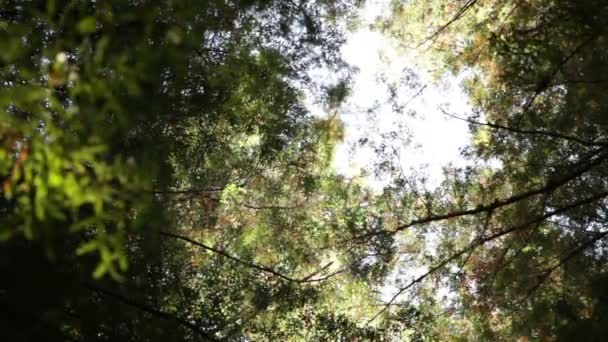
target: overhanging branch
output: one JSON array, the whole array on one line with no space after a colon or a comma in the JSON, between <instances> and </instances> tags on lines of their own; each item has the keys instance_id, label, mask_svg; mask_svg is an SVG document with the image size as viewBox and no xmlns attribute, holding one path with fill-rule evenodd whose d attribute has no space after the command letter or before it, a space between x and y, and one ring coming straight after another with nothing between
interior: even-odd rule
<instances>
[{"instance_id":1,"label":"overhanging branch","mask_svg":"<svg viewBox=\"0 0 608 342\"><path fill-rule=\"evenodd\" d=\"M533 225L544 221L551 217L561 214L573 209L602 199L608 196L608 191L604 191L593 196L574 202L555 210L545 213L545 214L523 223L495 233L491 235L478 239L468 246L453 254L436 265L430 268L427 272L413 280L404 287L400 288L398 292L387 302L385 306L374 315L367 323L368 325L372 322L390 307L403 293L444 267L467 253L488 242L499 238L512 232L524 229ZM593 243L608 234L608 231L595 238Z\"/></svg>"},{"instance_id":2,"label":"overhanging branch","mask_svg":"<svg viewBox=\"0 0 608 342\"><path fill-rule=\"evenodd\" d=\"M142 303L137 302L120 294L89 284L85 284L85 287L92 291L114 299L122 303L135 308L141 311L146 312L162 319L172 321L190 330L208 341L218 341L220 340L206 332L196 325L182 318L169 313L165 312Z\"/></svg>"},{"instance_id":3,"label":"overhanging branch","mask_svg":"<svg viewBox=\"0 0 608 342\"><path fill-rule=\"evenodd\" d=\"M497 199L493 202L485 205L481 204L474 208L461 210L452 211L444 214L434 215L428 215L424 217L412 220L405 224L400 225L391 231L377 231L357 236L349 240L364 240L370 237L382 234L388 234L393 235L399 232L414 226L456 218L490 212L515 203L538 195L551 193L562 186L584 174L604 162L608 154L608 147L596 150L591 153L581 162L576 165L571 167L572 171L560 177L550 178L545 185L532 190L502 199Z\"/></svg>"},{"instance_id":4,"label":"overhanging branch","mask_svg":"<svg viewBox=\"0 0 608 342\"><path fill-rule=\"evenodd\" d=\"M332 263L326 265L309 275L302 278L295 278L284 274L274 269L267 266L261 265L241 259L232 255L225 251L207 245L187 237L180 235L164 231L159 232L164 236L180 240L194 245L222 256L243 265L281 278L290 282L301 283L311 283L324 281L334 276L344 272L344 270L342 269L321 277L313 278L313 276L328 268Z\"/></svg>"},{"instance_id":5,"label":"overhanging branch","mask_svg":"<svg viewBox=\"0 0 608 342\"><path fill-rule=\"evenodd\" d=\"M502 125L496 123L488 122L482 122L467 118L465 118L449 113L443 108L439 107L439 108L443 114L452 118L466 122L475 125L489 127L496 130L503 130L518 134L527 135L537 135L566 140L587 146L607 146L608 143L604 142L591 141L587 141L579 138L555 132L546 131L542 130L528 130L515 128Z\"/></svg>"}]
</instances>

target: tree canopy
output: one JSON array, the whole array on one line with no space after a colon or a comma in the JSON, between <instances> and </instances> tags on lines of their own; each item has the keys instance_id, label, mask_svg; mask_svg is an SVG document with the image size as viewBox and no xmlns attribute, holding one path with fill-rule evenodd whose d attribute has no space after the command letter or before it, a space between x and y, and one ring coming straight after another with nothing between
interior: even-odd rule
<instances>
[{"instance_id":1,"label":"tree canopy","mask_svg":"<svg viewBox=\"0 0 608 342\"><path fill-rule=\"evenodd\" d=\"M600 1L471 1L449 3L438 1L416 1L394 5L392 17L378 25L406 48L415 47L425 64L434 66L437 74L467 71L470 75L465 84L473 109L471 113L454 113L444 110L445 115L469 123L474 139L463 155L476 162L471 168L451 170L436 198L446 198L431 212L397 229L402 230L423 223L438 223L441 240L433 277L445 280L459 296L449 323L459 326L454 337L477 340L512 340L518 337L535 340L599 340L604 333L605 287L606 185L607 117L604 95L605 83L606 4Z\"/></svg>"},{"instance_id":2,"label":"tree canopy","mask_svg":"<svg viewBox=\"0 0 608 342\"><path fill-rule=\"evenodd\" d=\"M0 0L0 338L9 341L498 341L600 341L607 332L607 280L608 116L606 110L608 4L599 0L532 0L392 1L390 14L373 25L436 77L463 74L472 112L459 114L443 107L444 117L467 122L474 137L461 156L470 163L468 167L445 166L443 183L431 189L418 174L406 174L390 167L401 162L389 153L378 153L386 186L380 191L371 188L363 177L346 178L331 167L336 148L346 135L339 114L354 71L339 53L363 3L355 0L69 1ZM386 301L387 285L397 272L406 275ZM310 114L309 101L327 110L325 118ZM323 82L311 77L311 70L322 70L331 81Z\"/></svg>"}]
</instances>

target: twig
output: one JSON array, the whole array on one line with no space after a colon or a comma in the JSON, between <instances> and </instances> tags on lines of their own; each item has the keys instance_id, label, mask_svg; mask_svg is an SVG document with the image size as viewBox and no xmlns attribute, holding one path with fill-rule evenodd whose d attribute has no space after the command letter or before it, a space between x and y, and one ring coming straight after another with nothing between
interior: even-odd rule
<instances>
[{"instance_id":1,"label":"twig","mask_svg":"<svg viewBox=\"0 0 608 342\"><path fill-rule=\"evenodd\" d=\"M338 274L343 272L345 270L339 270L330 274L329 275L317 278L311 278L330 266L331 263L322 267L321 269L316 271L312 274L302 278L295 278L284 274L270 267L246 261L232 255L227 252L204 244L187 237L164 231L159 232L164 236L169 237L187 242L217 254L246 266L278 277L291 282L300 283L310 283L323 281Z\"/></svg>"},{"instance_id":2,"label":"twig","mask_svg":"<svg viewBox=\"0 0 608 342\"><path fill-rule=\"evenodd\" d=\"M576 137L565 135L559 133L546 131L542 130L528 130L515 128L502 125L496 123L488 122L482 122L474 120L469 118L464 118L447 112L444 108L438 107L443 114L452 118L476 125L489 127L498 130L504 130L515 133L519 134L538 135L546 136L554 138L562 139L574 142L587 146L607 146L608 144L605 142L590 141L586 141Z\"/></svg>"},{"instance_id":3,"label":"twig","mask_svg":"<svg viewBox=\"0 0 608 342\"><path fill-rule=\"evenodd\" d=\"M466 12L472 8L478 0L469 0L462 8L458 10L456 14L446 23L444 24L438 29L429 36L419 43L415 48L418 48L423 45L429 41L435 41L438 37L440 35L451 25L455 22L462 18Z\"/></svg>"}]
</instances>

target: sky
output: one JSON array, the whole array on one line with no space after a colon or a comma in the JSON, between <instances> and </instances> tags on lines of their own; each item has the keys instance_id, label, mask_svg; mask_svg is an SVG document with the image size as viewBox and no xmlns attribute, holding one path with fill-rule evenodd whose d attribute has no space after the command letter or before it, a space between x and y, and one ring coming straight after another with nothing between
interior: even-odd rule
<instances>
[{"instance_id":1,"label":"sky","mask_svg":"<svg viewBox=\"0 0 608 342\"><path fill-rule=\"evenodd\" d=\"M416 66L412 53L397 50L394 43L388 38L369 28L371 23L388 9L388 0L382 1L369 1L361 11L361 24L358 29L350 33L341 52L344 59L359 71L353 77L351 95L337 113L345 126L345 141L338 146L333 165L338 172L350 177L359 177L361 168L370 168L379 157L371 146L389 142L390 148L395 150L397 161L404 173L416 172L428 175L428 187L438 186L443 178L442 168L448 165L463 166L468 163L460 156L460 149L468 144L471 137L466 123L446 116L440 111L440 107L464 117L470 110L468 99L460 85L465 75L447 75L439 81L433 79L423 70ZM399 286L424 273L425 269L402 264L390 276L381 291L383 300L388 301L398 290ZM380 82L379 78L396 84L397 103L405 107L399 112L389 103L386 82ZM367 185L378 191L391 179L377 178L372 174L365 178ZM438 296L450 296L449 289L441 289ZM362 139L367 139L372 142L364 146L356 143ZM391 138L382 139L383 134Z\"/></svg>"},{"instance_id":2,"label":"sky","mask_svg":"<svg viewBox=\"0 0 608 342\"><path fill-rule=\"evenodd\" d=\"M461 115L470 111L466 96L459 85L463 77L450 76L444 77L437 85L424 71L417 68L408 52L398 52L390 39L371 29L369 24L373 23L376 17L385 13L388 7L388 1L369 1L361 11L361 26L347 36L347 41L342 50L342 57L359 71L354 74L351 96L338 112L345 126L345 138L343 143L339 145L333 165L338 172L350 177L357 176L361 167L369 167L376 154L369 145L378 144L382 134L389 134L394 131L392 147L398 152L399 162L403 170L414 170L428 174L430 186L437 185L442 178L442 167L450 163L461 166L466 162L459 155L460 148L466 146L470 139L467 123L446 117L438 108L441 106ZM387 86L379 81L379 76L390 82L402 83L397 87L397 97L400 105L405 105L402 112L395 111L392 105L387 103ZM377 179L373 176L367 177L367 183L374 188L379 189L389 180ZM368 138L372 143L367 146L355 146L361 138ZM367 109L375 107L371 114Z\"/></svg>"}]
</instances>

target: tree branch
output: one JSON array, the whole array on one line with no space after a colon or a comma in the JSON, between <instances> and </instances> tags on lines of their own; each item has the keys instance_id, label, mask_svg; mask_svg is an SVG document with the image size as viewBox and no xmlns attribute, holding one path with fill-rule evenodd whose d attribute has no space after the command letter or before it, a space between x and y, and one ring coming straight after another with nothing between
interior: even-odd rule
<instances>
[{"instance_id":1,"label":"tree branch","mask_svg":"<svg viewBox=\"0 0 608 342\"><path fill-rule=\"evenodd\" d=\"M594 244L608 235L608 231L600 233L592 239L580 245L572 250L559 260L557 264L545 270L542 275L534 286L530 288L524 299L529 298L535 291L539 289L542 285L551 275L555 271L574 257L588 248L592 247Z\"/></svg>"},{"instance_id":2,"label":"tree branch","mask_svg":"<svg viewBox=\"0 0 608 342\"><path fill-rule=\"evenodd\" d=\"M478 0L469 0L463 7L459 9L455 15L447 22L441 26L434 32L418 44L415 48L419 48L419 47L432 40L434 43L438 37L440 35L451 25L463 17L466 13L468 11L473 7Z\"/></svg>"},{"instance_id":3,"label":"tree branch","mask_svg":"<svg viewBox=\"0 0 608 342\"><path fill-rule=\"evenodd\" d=\"M531 130L519 129L511 127L500 125L496 123L488 122L482 122L474 120L467 118L463 118L453 114L449 113L443 108L439 107L439 108L443 114L452 118L476 125L489 127L498 130L503 130L519 134L548 136L549 137L566 140L578 143L587 146L604 146L608 145L608 143L604 142L590 141L583 140L579 138L558 133L541 130Z\"/></svg>"},{"instance_id":4,"label":"tree branch","mask_svg":"<svg viewBox=\"0 0 608 342\"><path fill-rule=\"evenodd\" d=\"M389 234L393 235L410 227L417 225L446 220L471 215L489 212L534 196L542 194L550 193L567 183L577 178L602 163L607 157L608 147L594 151L589 158L593 160L586 163L582 163L571 172L557 179L550 178L544 186L503 199L497 199L492 204L480 205L472 209L458 210L439 215L429 215L422 218L412 220L408 223L398 226L393 231L377 231L355 237L354 240L359 240L380 234ZM594 155L598 157L593 159Z\"/></svg>"},{"instance_id":5,"label":"tree branch","mask_svg":"<svg viewBox=\"0 0 608 342\"><path fill-rule=\"evenodd\" d=\"M222 256L248 267L259 270L259 271L270 274L291 282L300 283L307 283L320 282L343 272L345 270L339 270L330 274L329 275L317 278L311 278L315 275L319 273L331 265L331 263L322 267L321 269L314 272L312 274L302 278L294 278L284 274L272 268L266 266L243 260L230 254L227 252L204 244L184 236L179 235L164 231L159 232L164 236L184 241Z\"/></svg>"},{"instance_id":6,"label":"tree branch","mask_svg":"<svg viewBox=\"0 0 608 342\"><path fill-rule=\"evenodd\" d=\"M203 189L205 188L201 189L194 189L172 190L148 190L144 191L146 192L154 194L167 194L171 195L190 194L198 194L213 193L220 192L224 190L224 188L211 188Z\"/></svg>"},{"instance_id":7,"label":"tree branch","mask_svg":"<svg viewBox=\"0 0 608 342\"><path fill-rule=\"evenodd\" d=\"M488 242L518 230L524 229L529 226L544 221L553 216L558 215L573 209L582 205L588 204L604 198L608 196L608 190L595 195L569 204L565 206L547 213L536 218L523 223L498 232L473 242L473 243L450 256L431 268L425 273L412 281L402 288L387 302L385 306L374 315L367 323L367 326L372 322L390 307L400 295L415 285L421 282L451 262L457 259L471 250L483 245Z\"/></svg>"},{"instance_id":8,"label":"tree branch","mask_svg":"<svg viewBox=\"0 0 608 342\"><path fill-rule=\"evenodd\" d=\"M145 304L139 303L122 295L89 284L85 284L85 287L90 290L119 301L122 303L153 315L163 319L172 321L190 330L208 341L220 341L220 340L206 332L196 325L184 319L166 312L156 309Z\"/></svg>"},{"instance_id":9,"label":"tree branch","mask_svg":"<svg viewBox=\"0 0 608 342\"><path fill-rule=\"evenodd\" d=\"M484 225L481 232L475 239L473 242L481 240L484 236L489 227L493 211L489 211L486 213L486 217L484 221ZM472 255L475 249L471 249L463 261L460 266L460 268L463 268L466 264Z\"/></svg>"},{"instance_id":10,"label":"tree branch","mask_svg":"<svg viewBox=\"0 0 608 342\"><path fill-rule=\"evenodd\" d=\"M557 75L568 62L581 51L583 47L595 40L597 36L593 35L586 39L581 42L574 50L565 57L560 62L554 69L551 74L548 75L539 81L536 87L535 91L533 95L527 102L524 106L522 114L527 113L532 106L537 97L545 91L551 84Z\"/></svg>"}]
</instances>

